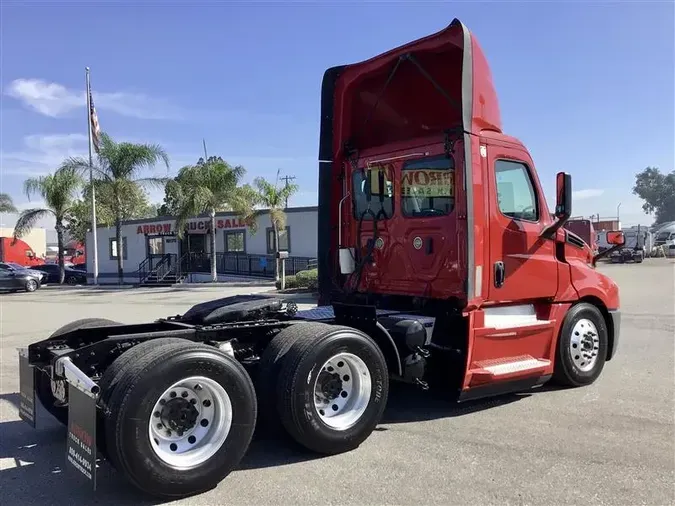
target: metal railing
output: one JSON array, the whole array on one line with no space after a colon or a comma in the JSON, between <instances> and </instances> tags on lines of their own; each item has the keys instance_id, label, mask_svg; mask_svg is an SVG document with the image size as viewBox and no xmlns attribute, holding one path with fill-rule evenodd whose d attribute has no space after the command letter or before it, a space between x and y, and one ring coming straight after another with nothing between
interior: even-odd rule
<instances>
[{"instance_id":1,"label":"metal railing","mask_svg":"<svg viewBox=\"0 0 675 506\"><path fill-rule=\"evenodd\" d=\"M146 282L160 282L173 275L178 283L186 275L193 273L203 273L207 274L211 272L211 253L185 253L180 258L175 254L167 254L151 256L141 262L138 269L139 281L142 284ZM275 255L256 255L244 253L216 253L216 270L218 274L253 277L274 278L275 272ZM301 271L317 268L317 259L309 257L288 257L285 261L285 269L286 275L294 275Z\"/></svg>"},{"instance_id":2,"label":"metal railing","mask_svg":"<svg viewBox=\"0 0 675 506\"><path fill-rule=\"evenodd\" d=\"M176 280L179 281L181 277L181 265L176 254L165 254L161 255L154 255L147 258L139 264L138 272L139 276L139 283L143 284L150 281L156 283L164 280L171 275L175 275Z\"/></svg>"},{"instance_id":3,"label":"metal railing","mask_svg":"<svg viewBox=\"0 0 675 506\"><path fill-rule=\"evenodd\" d=\"M218 274L225 274L255 277L273 278L275 274L275 255L256 255L244 253L216 253L216 270ZM181 268L183 273L211 273L211 253L188 253L181 258ZM316 268L317 260L310 257L290 257L285 260L286 275L292 275L304 270Z\"/></svg>"}]
</instances>

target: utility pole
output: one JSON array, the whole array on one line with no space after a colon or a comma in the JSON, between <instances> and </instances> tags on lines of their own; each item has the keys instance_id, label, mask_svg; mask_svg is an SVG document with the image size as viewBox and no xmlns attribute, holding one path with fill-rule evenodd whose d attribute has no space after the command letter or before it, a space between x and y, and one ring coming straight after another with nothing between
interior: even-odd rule
<instances>
[{"instance_id":1,"label":"utility pole","mask_svg":"<svg viewBox=\"0 0 675 506\"><path fill-rule=\"evenodd\" d=\"M285 187L288 187L289 183L289 181L295 180L297 178L294 176L288 176L288 175L281 178L279 178L285 181ZM288 195L285 200L285 206L287 209L288 205Z\"/></svg>"}]
</instances>

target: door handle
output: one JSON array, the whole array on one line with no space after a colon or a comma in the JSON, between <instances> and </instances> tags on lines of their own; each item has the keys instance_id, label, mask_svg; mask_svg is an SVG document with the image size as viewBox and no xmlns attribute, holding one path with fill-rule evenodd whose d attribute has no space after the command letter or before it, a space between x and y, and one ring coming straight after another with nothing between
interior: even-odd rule
<instances>
[{"instance_id":1,"label":"door handle","mask_svg":"<svg viewBox=\"0 0 675 506\"><path fill-rule=\"evenodd\" d=\"M503 286L505 279L505 267L503 261L497 261L494 265L494 283L495 287L499 288Z\"/></svg>"}]
</instances>

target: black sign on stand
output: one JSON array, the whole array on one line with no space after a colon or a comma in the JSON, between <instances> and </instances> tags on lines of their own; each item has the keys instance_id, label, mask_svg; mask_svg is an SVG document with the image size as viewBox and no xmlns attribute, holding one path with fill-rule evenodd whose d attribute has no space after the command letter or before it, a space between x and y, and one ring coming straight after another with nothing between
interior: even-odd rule
<instances>
[{"instance_id":1,"label":"black sign on stand","mask_svg":"<svg viewBox=\"0 0 675 506\"><path fill-rule=\"evenodd\" d=\"M95 491L96 487L96 463L97 459L96 440L96 402L93 396L68 382L69 389L68 394L69 411L66 453L67 463L80 474L89 480Z\"/></svg>"},{"instance_id":2,"label":"black sign on stand","mask_svg":"<svg viewBox=\"0 0 675 506\"><path fill-rule=\"evenodd\" d=\"M34 368L30 366L27 354L19 351L19 391L20 395L19 414L20 418L34 428L36 427L35 390L34 392L35 376L35 372Z\"/></svg>"}]
</instances>

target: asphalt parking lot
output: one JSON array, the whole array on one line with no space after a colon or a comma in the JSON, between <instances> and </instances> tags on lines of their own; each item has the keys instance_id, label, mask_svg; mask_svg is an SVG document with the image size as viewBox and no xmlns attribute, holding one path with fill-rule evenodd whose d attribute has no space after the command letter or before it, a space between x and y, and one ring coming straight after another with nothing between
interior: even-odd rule
<instances>
[{"instance_id":1,"label":"asphalt parking lot","mask_svg":"<svg viewBox=\"0 0 675 506\"><path fill-rule=\"evenodd\" d=\"M285 442L256 437L239 470L230 475L216 490L175 504L205 505L226 504L324 504L444 504L514 504L675 505L675 400L675 260L651 259L640 265L601 265L621 286L623 321L619 351L596 383L583 389L558 390L545 387L537 391L457 407L414 389L394 388L382 425L357 451L333 457L319 459ZM184 312L195 303L229 294L268 290L268 286L240 286L167 289L102 290L82 288L46 289L30 294L0 295L0 489L5 500L24 505L77 504L143 504L143 499L105 464L99 470L98 490L94 492L64 470L65 429L41 410L36 431L19 420L17 411L18 373L16 347L44 338L66 322L85 317L105 317L125 322L141 322Z\"/></svg>"}]
</instances>

